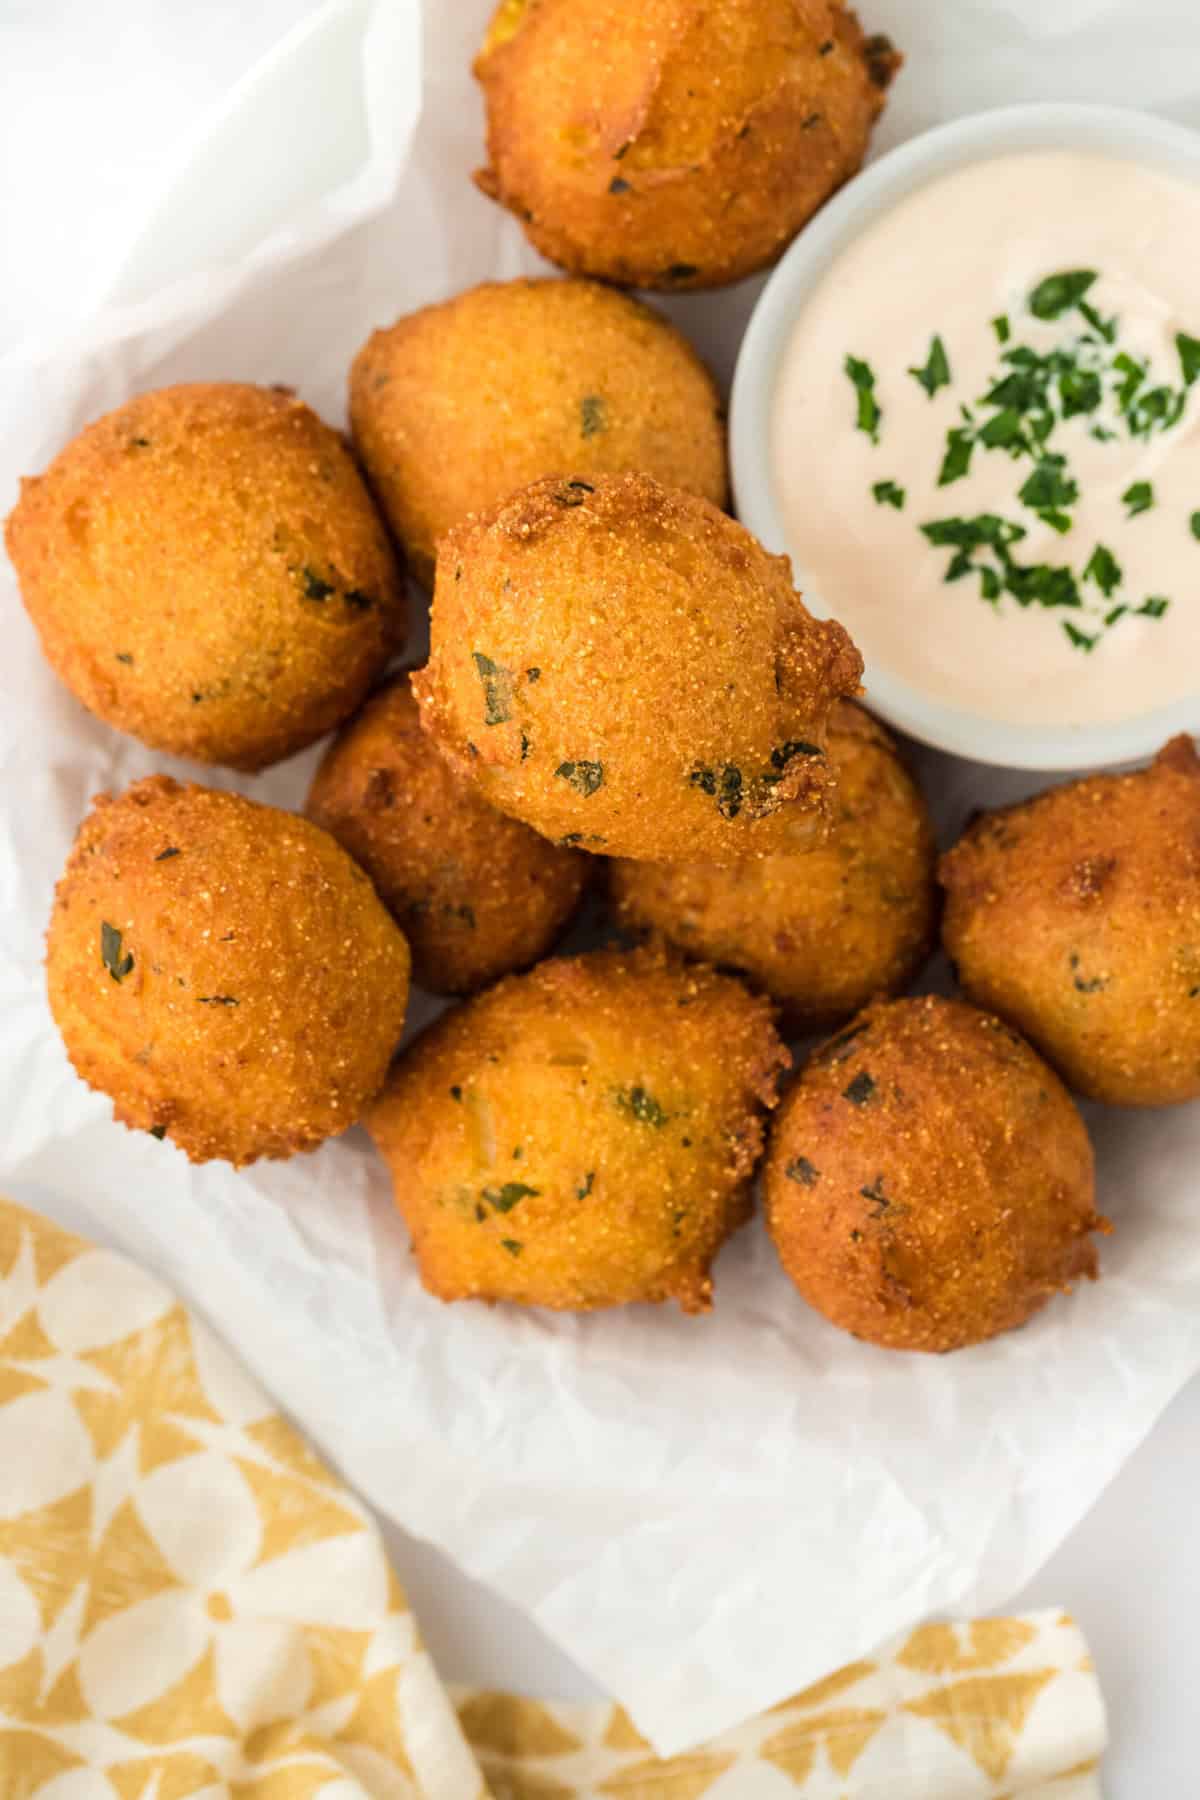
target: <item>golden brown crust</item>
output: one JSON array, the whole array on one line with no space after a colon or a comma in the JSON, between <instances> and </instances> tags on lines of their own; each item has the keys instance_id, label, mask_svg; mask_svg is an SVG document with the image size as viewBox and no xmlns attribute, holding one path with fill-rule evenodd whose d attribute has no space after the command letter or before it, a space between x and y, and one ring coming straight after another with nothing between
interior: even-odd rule
<instances>
[{"instance_id":1,"label":"golden brown crust","mask_svg":"<svg viewBox=\"0 0 1200 1800\"><path fill-rule=\"evenodd\" d=\"M474 65L487 105L489 165L475 176L480 189L517 215L533 245L563 268L622 284L675 290L713 286L739 279L770 263L825 200L858 169L900 58L886 39L865 37L853 12L837 0L644 0L633 9L623 0L502 0Z\"/></svg>"},{"instance_id":2,"label":"golden brown crust","mask_svg":"<svg viewBox=\"0 0 1200 1800\"><path fill-rule=\"evenodd\" d=\"M119 1122L171 1138L194 1162L223 1158L237 1164L309 1150L353 1124L381 1085L402 1029L408 986L409 950L364 875L329 836L307 820L222 792L153 776L115 797L101 794L81 826L60 882L46 938L49 1003L75 1070L90 1086L109 1095Z\"/></svg>"},{"instance_id":3,"label":"golden brown crust","mask_svg":"<svg viewBox=\"0 0 1200 1800\"><path fill-rule=\"evenodd\" d=\"M180 385L141 395L85 428L41 475L25 481L5 534L24 600L52 667L78 699L102 720L160 750L252 771L310 744L352 712L403 636L404 601L400 569L343 439L289 393L234 383Z\"/></svg>"},{"instance_id":4,"label":"golden brown crust","mask_svg":"<svg viewBox=\"0 0 1200 1800\"><path fill-rule=\"evenodd\" d=\"M1093 1155L1084 1124L1064 1087L1030 1047L1000 1021L960 1002L924 997L875 1004L813 1055L777 1115L766 1164L765 1201L769 1228L785 1268L804 1298L835 1324L872 1343L904 1350L945 1351L973 1344L1023 1323L1053 1295L1098 1272L1091 1232L1109 1229L1094 1208Z\"/></svg>"},{"instance_id":5,"label":"golden brown crust","mask_svg":"<svg viewBox=\"0 0 1200 1800\"><path fill-rule=\"evenodd\" d=\"M335 837L371 878L378 893L404 931L412 952L414 981L435 993L469 993L502 975L528 966L548 950L575 910L592 864L582 853L561 848L492 808L447 764L422 728L406 674L389 681L331 744L313 780L306 813Z\"/></svg>"},{"instance_id":6,"label":"golden brown crust","mask_svg":"<svg viewBox=\"0 0 1200 1800\"><path fill-rule=\"evenodd\" d=\"M443 1300L477 1298L576 1310L674 1298L689 1313L710 1305L712 1257L750 1210L749 1184L762 1147L762 1110L774 1104L775 1079L789 1058L771 1024L771 1008L731 979L646 952L607 951L545 962L444 1015L407 1050L366 1122L391 1170L397 1204L408 1224L424 1285Z\"/></svg>"},{"instance_id":7,"label":"golden brown crust","mask_svg":"<svg viewBox=\"0 0 1200 1800\"><path fill-rule=\"evenodd\" d=\"M354 437L375 492L421 581L432 587L436 544L469 512L486 510L534 480L563 471L587 475L639 470L724 506L727 494L723 417L713 379L684 337L660 313L592 281L521 280L483 284L375 332L358 353L350 375L349 400Z\"/></svg>"},{"instance_id":8,"label":"golden brown crust","mask_svg":"<svg viewBox=\"0 0 1200 1800\"><path fill-rule=\"evenodd\" d=\"M718 862L806 847L823 833L835 785L824 750L828 715L838 696L856 692L862 660L839 624L813 620L792 587L787 558L769 556L745 530L706 502L638 475L543 480L450 532L439 560L429 665L412 681L425 727L491 803L554 839L608 854L667 861L699 856Z\"/></svg>"},{"instance_id":9,"label":"golden brown crust","mask_svg":"<svg viewBox=\"0 0 1200 1800\"><path fill-rule=\"evenodd\" d=\"M980 816L939 864L947 896L943 938L966 992L1022 1029L1077 1092L1114 1104L1156 1106L1200 1097L1200 763L1190 737L1178 737L1166 745L1150 768L1131 774L1094 776L1051 789L1024 803Z\"/></svg>"},{"instance_id":10,"label":"golden brown crust","mask_svg":"<svg viewBox=\"0 0 1200 1800\"><path fill-rule=\"evenodd\" d=\"M609 871L617 918L628 928L657 931L684 951L724 967L735 968L780 1003L792 1030L809 1031L832 1028L877 995L900 992L911 980L932 949L936 928L935 842L926 804L890 735L857 705L841 701L831 717L828 747L838 786L829 841L801 855L779 855L729 866L614 861Z\"/></svg>"}]
</instances>

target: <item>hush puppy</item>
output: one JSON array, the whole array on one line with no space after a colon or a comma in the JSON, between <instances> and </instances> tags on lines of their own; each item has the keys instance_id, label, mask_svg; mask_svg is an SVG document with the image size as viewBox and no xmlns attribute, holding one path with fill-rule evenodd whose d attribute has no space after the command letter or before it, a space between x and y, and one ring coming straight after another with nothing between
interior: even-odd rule
<instances>
[{"instance_id":1,"label":"hush puppy","mask_svg":"<svg viewBox=\"0 0 1200 1800\"><path fill-rule=\"evenodd\" d=\"M537 250L568 270L649 289L708 288L742 278L772 261L823 202L859 168L899 58L887 38L865 36L854 13L839 0L584 0L501 0L474 66L486 98L488 166L474 177L482 190L517 215Z\"/></svg>"},{"instance_id":2,"label":"hush puppy","mask_svg":"<svg viewBox=\"0 0 1200 1800\"><path fill-rule=\"evenodd\" d=\"M397 562L356 467L338 434L289 393L233 383L175 386L142 395L90 425L65 447L44 475L25 481L5 534L25 603L51 665L78 700L107 723L164 752L255 770L307 746L352 712L403 636L403 594Z\"/></svg>"},{"instance_id":3,"label":"hush puppy","mask_svg":"<svg viewBox=\"0 0 1200 1800\"><path fill-rule=\"evenodd\" d=\"M968 996L1000 1014L1028 1036L1078 1093L1113 1104L1147 1106L1187 1101L1200 1096L1200 761L1189 736L1169 741L1151 766L1134 774L1093 776L1056 787L1022 804L980 816L942 861L939 874L947 894L943 939Z\"/></svg>"},{"instance_id":4,"label":"hush puppy","mask_svg":"<svg viewBox=\"0 0 1200 1800\"><path fill-rule=\"evenodd\" d=\"M172 1140L196 1163L219 1157L237 1165L309 1150L355 1123L380 1086L403 1027L410 960L406 943L362 872L327 834L306 820L239 797L155 776L138 782L117 798L101 794L81 827L58 887L46 942L49 1003L75 1071L92 1087L110 1096L119 1122Z\"/></svg>"},{"instance_id":5,"label":"hush puppy","mask_svg":"<svg viewBox=\"0 0 1200 1800\"><path fill-rule=\"evenodd\" d=\"M772 1026L770 1005L714 971L671 964L649 953L605 951L542 963L527 975L512 977L438 1020L404 1055L366 1121L392 1173L396 1203L407 1222L424 1285L442 1300L473 1298L579 1310L674 1298L687 1313L710 1306L712 1258L749 1211L749 1183L763 1143L762 1111L773 1104L776 1075L789 1059Z\"/></svg>"},{"instance_id":6,"label":"hush puppy","mask_svg":"<svg viewBox=\"0 0 1200 1800\"><path fill-rule=\"evenodd\" d=\"M549 279L486 283L374 333L355 360L350 377L350 413L354 436L373 488L421 581L432 586L436 543L468 512L486 510L537 478L565 471L588 475L638 470L723 506L727 490L722 414L712 378L684 338L665 318L631 298L592 282Z\"/></svg>"},{"instance_id":7,"label":"hush puppy","mask_svg":"<svg viewBox=\"0 0 1200 1800\"><path fill-rule=\"evenodd\" d=\"M824 832L835 789L825 745L828 714L839 696L856 692L863 662L841 625L811 618L792 586L787 558L769 556L744 529L701 498L663 487L645 474L548 478L521 491L490 514L465 520L444 539L434 595L430 663L413 681L425 728L493 804L561 843L637 859L730 861L806 847Z\"/></svg>"},{"instance_id":8,"label":"hush puppy","mask_svg":"<svg viewBox=\"0 0 1200 1800\"><path fill-rule=\"evenodd\" d=\"M827 844L800 855L778 855L730 866L615 861L610 867L611 890L618 919L629 927L657 931L690 954L739 971L778 1001L794 1031L812 1031L835 1026L877 995L900 992L929 955L935 931L935 843L926 804L889 734L858 706L841 701L831 716L827 752L838 779L833 821Z\"/></svg>"},{"instance_id":9,"label":"hush puppy","mask_svg":"<svg viewBox=\"0 0 1200 1800\"><path fill-rule=\"evenodd\" d=\"M548 949L577 906L590 863L582 853L557 846L491 807L448 765L423 731L406 675L387 683L331 744L314 778L306 809L311 818L335 837L372 879L378 893L403 929L412 951L414 980L433 993L466 993L534 961Z\"/></svg>"},{"instance_id":10,"label":"hush puppy","mask_svg":"<svg viewBox=\"0 0 1200 1800\"><path fill-rule=\"evenodd\" d=\"M1051 1296L1098 1272L1091 1232L1109 1228L1094 1210L1093 1156L1086 1129L1066 1090L1033 1050L1000 1021L960 1002L926 997L874 1004L812 1057L780 1109L766 1164L765 1194L768 1226L785 1269L805 1299L833 1323L867 1341L889 1348L941 1352L974 1344L1026 1322Z\"/></svg>"}]
</instances>

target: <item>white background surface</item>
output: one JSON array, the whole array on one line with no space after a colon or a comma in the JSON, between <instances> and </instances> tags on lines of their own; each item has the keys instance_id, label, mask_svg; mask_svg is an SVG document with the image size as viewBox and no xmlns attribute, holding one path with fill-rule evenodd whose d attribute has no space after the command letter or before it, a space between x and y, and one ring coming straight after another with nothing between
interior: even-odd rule
<instances>
[{"instance_id":1,"label":"white background surface","mask_svg":"<svg viewBox=\"0 0 1200 1800\"><path fill-rule=\"evenodd\" d=\"M31 328L42 332L76 315L123 247L166 163L174 160L209 108L269 44L309 9L301 0L246 0L238 6L182 0L0 0L0 351ZM1105 1786L1115 1800L1159 1800L1200 1791L1200 1764L1188 1676L1195 1653L1191 1602L1200 1595L1200 1549L1193 1526L1199 1461L1200 1383L1180 1396L1094 1510L1015 1604L1065 1604L1091 1637L1112 1715L1113 1749ZM585 1695L589 1686L523 1617L457 1573L442 1557L389 1530L400 1570L446 1676L552 1694ZM1053 62L1055 26L1108 15L1129 29L1128 94L1089 91L1087 65L1055 68L1045 96L1136 101L1142 80L1161 82L1164 57L1177 69L1181 96L1200 92L1200 19L1189 0L1121 5L1090 0L1045 0L1042 10L1048 62ZM969 31L970 0L927 0L930 27ZM887 25L887 5L876 3L867 24ZM1200 125L1184 105L1175 116Z\"/></svg>"}]
</instances>

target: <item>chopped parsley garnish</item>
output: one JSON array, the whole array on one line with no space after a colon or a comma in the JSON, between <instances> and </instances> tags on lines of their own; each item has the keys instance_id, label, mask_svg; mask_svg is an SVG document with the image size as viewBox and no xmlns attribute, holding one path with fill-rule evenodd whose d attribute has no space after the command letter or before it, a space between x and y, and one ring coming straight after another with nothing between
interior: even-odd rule
<instances>
[{"instance_id":1,"label":"chopped parsley garnish","mask_svg":"<svg viewBox=\"0 0 1200 1800\"><path fill-rule=\"evenodd\" d=\"M788 1163L784 1170L785 1178L805 1187L813 1187L820 1178L820 1172L805 1156L799 1156Z\"/></svg>"},{"instance_id":2,"label":"chopped parsley garnish","mask_svg":"<svg viewBox=\"0 0 1200 1800\"><path fill-rule=\"evenodd\" d=\"M875 374L866 362L848 353L844 363L844 371L856 390L857 401L856 428L869 436L873 444L878 444L881 410L874 396Z\"/></svg>"},{"instance_id":3,"label":"chopped parsley garnish","mask_svg":"<svg viewBox=\"0 0 1200 1800\"><path fill-rule=\"evenodd\" d=\"M927 522L919 528L934 548L953 548L955 553L948 566L944 578L948 582L956 581L973 572L980 575L982 597L989 601L996 601L1009 581L1020 581L1024 573L1011 554L1008 546L1026 536L1025 527L994 514L980 514L973 517L951 517ZM999 563L999 571L988 563L976 561L976 553L988 551Z\"/></svg>"},{"instance_id":4,"label":"chopped parsley garnish","mask_svg":"<svg viewBox=\"0 0 1200 1800\"><path fill-rule=\"evenodd\" d=\"M1200 511L1195 511L1190 516L1189 525L1193 536L1200 540Z\"/></svg>"},{"instance_id":5,"label":"chopped parsley garnish","mask_svg":"<svg viewBox=\"0 0 1200 1800\"><path fill-rule=\"evenodd\" d=\"M107 922L102 922L100 929L100 950L102 962L114 982L120 983L131 973L135 965L133 954L123 951L123 936L121 931Z\"/></svg>"},{"instance_id":6,"label":"chopped parsley garnish","mask_svg":"<svg viewBox=\"0 0 1200 1800\"><path fill-rule=\"evenodd\" d=\"M167 1126L163 1123L149 1128L149 1135L159 1141L164 1140L167 1132Z\"/></svg>"},{"instance_id":7,"label":"chopped parsley garnish","mask_svg":"<svg viewBox=\"0 0 1200 1800\"><path fill-rule=\"evenodd\" d=\"M984 424L979 433L979 441L988 448L1002 448L1015 447L1020 450L1027 448L1023 425L1023 416L1016 407L1003 407Z\"/></svg>"},{"instance_id":8,"label":"chopped parsley garnish","mask_svg":"<svg viewBox=\"0 0 1200 1800\"><path fill-rule=\"evenodd\" d=\"M1136 437L1149 438L1156 430L1165 431L1175 424L1182 414L1186 401L1186 391L1175 391L1163 384L1150 389L1139 391L1125 412L1130 433Z\"/></svg>"},{"instance_id":9,"label":"chopped parsley garnish","mask_svg":"<svg viewBox=\"0 0 1200 1800\"><path fill-rule=\"evenodd\" d=\"M1056 509L1072 504L1078 497L1078 484L1065 473L1065 457L1060 454L1046 454L1037 464L1018 492L1018 498L1027 506L1040 513L1048 509Z\"/></svg>"},{"instance_id":10,"label":"chopped parsley garnish","mask_svg":"<svg viewBox=\"0 0 1200 1800\"><path fill-rule=\"evenodd\" d=\"M1034 289L1028 299L1029 311L1037 318L1043 320L1055 320L1079 304L1097 279L1097 271L1076 270L1047 276Z\"/></svg>"},{"instance_id":11,"label":"chopped parsley garnish","mask_svg":"<svg viewBox=\"0 0 1200 1800\"><path fill-rule=\"evenodd\" d=\"M583 1181L575 1188L575 1198L582 1199L589 1197L593 1188L595 1177L595 1171L593 1170L587 1173Z\"/></svg>"},{"instance_id":12,"label":"chopped parsley garnish","mask_svg":"<svg viewBox=\"0 0 1200 1800\"><path fill-rule=\"evenodd\" d=\"M180 848L173 846L168 846L154 857L154 861L159 862L181 855Z\"/></svg>"},{"instance_id":13,"label":"chopped parsley garnish","mask_svg":"<svg viewBox=\"0 0 1200 1800\"><path fill-rule=\"evenodd\" d=\"M934 546L951 545L970 550L984 543L999 548L1026 536L1025 527L994 514L984 513L970 518L954 517L929 522L920 528Z\"/></svg>"},{"instance_id":14,"label":"chopped parsley garnish","mask_svg":"<svg viewBox=\"0 0 1200 1800\"><path fill-rule=\"evenodd\" d=\"M1028 567L1013 567L1006 585L1021 605L1039 604L1047 608L1061 607L1078 608L1082 603L1074 574L1068 566L1042 563Z\"/></svg>"},{"instance_id":15,"label":"chopped parsley garnish","mask_svg":"<svg viewBox=\"0 0 1200 1800\"><path fill-rule=\"evenodd\" d=\"M522 1242L507 1237L500 1240L502 1247L511 1255L515 1257L521 1254L523 1247Z\"/></svg>"},{"instance_id":16,"label":"chopped parsley garnish","mask_svg":"<svg viewBox=\"0 0 1200 1800\"><path fill-rule=\"evenodd\" d=\"M999 454L1019 465L1012 484L1013 505L1005 510L914 521L932 547L948 551L942 579L953 584L972 576L969 589L996 608L1007 598L1024 608L1068 609L1080 617L1060 623L1070 644L1087 654L1108 630L1129 613L1160 619L1171 604L1167 596L1149 595L1139 607L1121 593L1124 572L1117 554L1102 542L1067 550L1065 560L1024 560L1018 547L1026 538L1036 547L1039 536L1028 515L1074 546L1075 509L1083 497L1079 477L1068 458L1071 438L1057 434L1074 419L1074 432L1102 445L1149 439L1168 431L1183 417L1191 387L1200 380L1200 336L1173 334L1182 385L1165 379L1144 359L1119 346L1120 318L1102 316L1092 297L1099 273L1092 269L1067 269L1046 274L1026 295L1027 316L1060 329L1022 343L1020 319L1005 312L990 319L998 363L980 392L958 406L959 418L944 434L936 484L943 488L968 479L980 455ZM876 372L865 360L847 354L843 366L858 395L856 427L878 444L881 413L876 397ZM954 381L944 339L934 331L925 362L907 369L930 399ZM1155 488L1149 480L1134 480L1120 496L1126 521L1156 506ZM889 477L870 486L876 503L904 510L907 490ZM697 767L690 778L712 795L718 793L718 771ZM753 803L765 778L752 775L747 792ZM1200 507L1187 522L1200 542Z\"/></svg>"},{"instance_id":17,"label":"chopped parsley garnish","mask_svg":"<svg viewBox=\"0 0 1200 1800\"><path fill-rule=\"evenodd\" d=\"M939 335L933 335L925 364L921 366L910 366L907 372L914 377L931 400L939 389L950 384L951 372L943 341Z\"/></svg>"},{"instance_id":18,"label":"chopped parsley garnish","mask_svg":"<svg viewBox=\"0 0 1200 1800\"><path fill-rule=\"evenodd\" d=\"M965 477L968 473L975 440L971 429L967 427L959 427L948 430L944 456L938 478L938 486L945 486Z\"/></svg>"},{"instance_id":19,"label":"chopped parsley garnish","mask_svg":"<svg viewBox=\"0 0 1200 1800\"><path fill-rule=\"evenodd\" d=\"M1180 361L1185 386L1190 387L1200 375L1200 340L1180 331L1175 337L1175 342Z\"/></svg>"},{"instance_id":20,"label":"chopped parsley garnish","mask_svg":"<svg viewBox=\"0 0 1200 1800\"><path fill-rule=\"evenodd\" d=\"M1085 299L1078 303L1079 311L1095 332L1106 343L1111 344L1116 337L1118 320L1114 317L1104 321Z\"/></svg>"},{"instance_id":21,"label":"chopped parsley garnish","mask_svg":"<svg viewBox=\"0 0 1200 1800\"><path fill-rule=\"evenodd\" d=\"M1122 582L1122 570L1110 551L1104 545L1097 543L1083 572L1083 580L1093 580L1107 599Z\"/></svg>"},{"instance_id":22,"label":"chopped parsley garnish","mask_svg":"<svg viewBox=\"0 0 1200 1800\"><path fill-rule=\"evenodd\" d=\"M1139 363L1125 352L1120 352L1114 358L1111 366L1113 374L1118 374L1121 378L1114 388L1114 397L1120 412L1126 414L1146 374L1145 365Z\"/></svg>"},{"instance_id":23,"label":"chopped parsley garnish","mask_svg":"<svg viewBox=\"0 0 1200 1800\"><path fill-rule=\"evenodd\" d=\"M995 604L1006 591L1022 606L1064 607L1079 608L1082 604L1078 584L1070 566L1044 563L1023 564L1014 556L1011 546L1027 536L1025 527L994 514L982 514L967 518L960 517L931 521L920 528L933 546L955 549L943 579L951 583L973 572L979 577L981 598Z\"/></svg>"},{"instance_id":24,"label":"chopped parsley garnish","mask_svg":"<svg viewBox=\"0 0 1200 1800\"><path fill-rule=\"evenodd\" d=\"M1093 412L1100 405L1103 395L1101 380L1098 371L1068 366L1059 371L1058 390L1064 419L1080 414Z\"/></svg>"},{"instance_id":25,"label":"chopped parsley garnish","mask_svg":"<svg viewBox=\"0 0 1200 1800\"><path fill-rule=\"evenodd\" d=\"M862 1106L868 1103L877 1091L877 1085L871 1075L865 1071L860 1071L851 1081L843 1093L843 1098L856 1105Z\"/></svg>"}]
</instances>

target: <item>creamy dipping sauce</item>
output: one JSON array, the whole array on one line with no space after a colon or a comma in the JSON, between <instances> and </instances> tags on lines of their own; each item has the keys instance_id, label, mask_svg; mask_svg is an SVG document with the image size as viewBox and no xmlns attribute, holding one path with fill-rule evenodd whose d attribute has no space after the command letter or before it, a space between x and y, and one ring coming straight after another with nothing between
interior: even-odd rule
<instances>
[{"instance_id":1,"label":"creamy dipping sauce","mask_svg":"<svg viewBox=\"0 0 1200 1800\"><path fill-rule=\"evenodd\" d=\"M784 358L770 427L773 481L800 588L846 625L866 658L868 698L874 664L945 703L994 719L1040 726L1126 721L1200 691L1200 188L1140 163L1093 154L1033 151L981 161L928 183L867 228L830 266L799 315Z\"/></svg>"}]
</instances>

